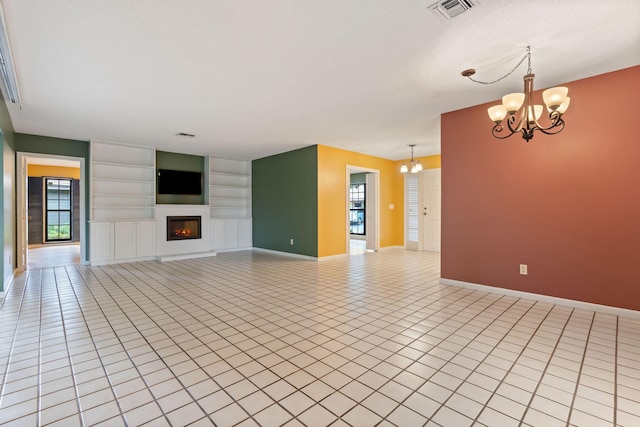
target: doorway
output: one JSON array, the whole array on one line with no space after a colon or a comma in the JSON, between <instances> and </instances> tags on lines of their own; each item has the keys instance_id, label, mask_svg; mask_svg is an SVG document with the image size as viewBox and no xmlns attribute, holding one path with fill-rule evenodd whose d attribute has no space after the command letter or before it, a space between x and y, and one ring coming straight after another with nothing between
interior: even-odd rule
<instances>
[{"instance_id":1,"label":"doorway","mask_svg":"<svg viewBox=\"0 0 640 427\"><path fill-rule=\"evenodd\" d=\"M347 219L346 242L346 253L352 255L379 250L379 170L347 165L346 204Z\"/></svg>"},{"instance_id":2,"label":"doorway","mask_svg":"<svg viewBox=\"0 0 640 427\"><path fill-rule=\"evenodd\" d=\"M405 247L410 250L415 250L441 252L441 168L425 170L416 174L405 174L405 210L406 214L405 223Z\"/></svg>"},{"instance_id":3,"label":"doorway","mask_svg":"<svg viewBox=\"0 0 640 427\"><path fill-rule=\"evenodd\" d=\"M17 153L17 217L18 225L17 254L17 267L19 271L31 269L64 266L76 264L86 261L85 250L85 211L84 158L28 153Z\"/></svg>"}]
</instances>

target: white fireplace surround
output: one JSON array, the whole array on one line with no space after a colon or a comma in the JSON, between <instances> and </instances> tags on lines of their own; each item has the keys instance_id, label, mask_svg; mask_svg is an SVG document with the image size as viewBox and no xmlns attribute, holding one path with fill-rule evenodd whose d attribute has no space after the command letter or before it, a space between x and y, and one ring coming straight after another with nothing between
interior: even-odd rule
<instances>
[{"instance_id":1,"label":"white fireplace surround","mask_svg":"<svg viewBox=\"0 0 640 427\"><path fill-rule=\"evenodd\" d=\"M215 255L215 252L210 251L210 234L209 213L210 209L209 205L186 205L162 204L155 207L156 226L157 228L156 237L157 241L156 246L158 260L163 261ZM201 216L201 239L176 240L167 241L167 216Z\"/></svg>"}]
</instances>

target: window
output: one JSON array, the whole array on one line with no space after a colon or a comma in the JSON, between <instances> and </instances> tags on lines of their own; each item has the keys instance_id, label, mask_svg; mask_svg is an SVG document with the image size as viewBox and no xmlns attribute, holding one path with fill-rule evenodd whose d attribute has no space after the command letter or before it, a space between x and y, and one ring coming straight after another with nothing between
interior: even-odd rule
<instances>
[{"instance_id":1,"label":"window","mask_svg":"<svg viewBox=\"0 0 640 427\"><path fill-rule=\"evenodd\" d=\"M45 207L46 229L45 242L58 241L68 241L72 239L72 202L71 179L45 178Z\"/></svg>"},{"instance_id":2,"label":"window","mask_svg":"<svg viewBox=\"0 0 640 427\"><path fill-rule=\"evenodd\" d=\"M356 184L350 184L350 233L356 235L365 235L365 183L360 183Z\"/></svg>"}]
</instances>

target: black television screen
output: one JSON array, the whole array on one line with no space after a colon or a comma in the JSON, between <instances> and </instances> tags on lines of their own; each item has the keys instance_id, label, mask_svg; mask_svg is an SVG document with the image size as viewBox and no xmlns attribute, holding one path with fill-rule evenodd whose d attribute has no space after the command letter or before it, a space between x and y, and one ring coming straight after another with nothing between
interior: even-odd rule
<instances>
[{"instance_id":1,"label":"black television screen","mask_svg":"<svg viewBox=\"0 0 640 427\"><path fill-rule=\"evenodd\" d=\"M202 172L183 171L164 169L158 169L158 194L189 195L202 195Z\"/></svg>"}]
</instances>

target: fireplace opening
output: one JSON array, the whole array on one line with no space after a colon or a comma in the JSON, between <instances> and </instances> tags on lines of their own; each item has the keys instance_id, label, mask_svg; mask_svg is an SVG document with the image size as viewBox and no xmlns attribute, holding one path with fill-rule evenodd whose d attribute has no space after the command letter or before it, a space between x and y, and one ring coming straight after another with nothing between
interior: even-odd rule
<instances>
[{"instance_id":1,"label":"fireplace opening","mask_svg":"<svg viewBox=\"0 0 640 427\"><path fill-rule=\"evenodd\" d=\"M167 216L167 241L178 240L197 239L201 238L201 216Z\"/></svg>"}]
</instances>

